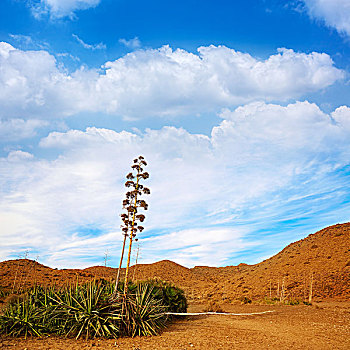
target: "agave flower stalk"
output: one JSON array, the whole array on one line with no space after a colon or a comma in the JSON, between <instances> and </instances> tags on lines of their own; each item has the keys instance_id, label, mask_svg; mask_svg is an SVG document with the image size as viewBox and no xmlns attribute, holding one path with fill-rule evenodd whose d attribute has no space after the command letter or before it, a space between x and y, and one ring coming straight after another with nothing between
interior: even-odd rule
<instances>
[{"instance_id":1,"label":"agave flower stalk","mask_svg":"<svg viewBox=\"0 0 350 350\"><path fill-rule=\"evenodd\" d=\"M140 244L138 243L137 247L137 251L136 256L135 264L134 268L132 281L135 281L135 278L137 266L138 261L139 253ZM135 240L136 241L138 241L137 237Z\"/></svg>"},{"instance_id":2,"label":"agave flower stalk","mask_svg":"<svg viewBox=\"0 0 350 350\"><path fill-rule=\"evenodd\" d=\"M134 160L134 164L130 167L134 170L126 176L128 180L125 184L125 186L134 189L127 192L126 195L126 200L124 201L126 209L128 213L129 218L132 217L132 219L128 221L129 241L128 257L125 275L124 292L124 296L126 295L127 291L128 278L132 246L133 240L136 236L136 232L142 232L144 228L138 224L138 221L143 222L146 216L142 214L138 214L138 209L142 208L147 211L148 205L144 200L140 200L139 197L143 194L150 194L150 190L146 187L145 187L139 182L143 179L146 180L149 176L149 174L143 170L143 166L146 166L147 164L144 157L140 156Z\"/></svg>"},{"instance_id":3,"label":"agave flower stalk","mask_svg":"<svg viewBox=\"0 0 350 350\"><path fill-rule=\"evenodd\" d=\"M117 290L120 279L121 268L123 260L126 242L126 238L128 235L128 230L130 215L129 211L127 214L123 214L121 215L124 225L121 226L123 233L124 237L123 241L122 250L121 256L116 279L114 291L112 295L113 299L116 296L117 292ZM123 202L123 208L125 208L126 202L128 202L129 201L125 200Z\"/></svg>"}]
</instances>

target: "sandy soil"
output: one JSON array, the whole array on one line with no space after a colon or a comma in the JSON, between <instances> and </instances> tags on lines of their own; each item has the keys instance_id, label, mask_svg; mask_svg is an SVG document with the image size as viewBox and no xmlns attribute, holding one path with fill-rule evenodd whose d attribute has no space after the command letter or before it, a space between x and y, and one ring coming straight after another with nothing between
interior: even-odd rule
<instances>
[{"instance_id":1,"label":"sandy soil","mask_svg":"<svg viewBox=\"0 0 350 350\"><path fill-rule=\"evenodd\" d=\"M323 302L312 306L247 305L225 305L223 309L227 312L241 313L274 310L274 312L269 314L248 316L223 316L219 315L183 317L173 321L160 336L113 339L78 340L53 337L45 338L16 339L12 338L0 337L0 349L37 350L56 349L70 349L74 350L98 348L103 349L118 349L143 350L174 349L178 350L193 349L206 349L210 350L219 349L310 349L346 349L350 349L350 302ZM203 305L192 305L188 312L195 312L202 311Z\"/></svg>"}]
</instances>

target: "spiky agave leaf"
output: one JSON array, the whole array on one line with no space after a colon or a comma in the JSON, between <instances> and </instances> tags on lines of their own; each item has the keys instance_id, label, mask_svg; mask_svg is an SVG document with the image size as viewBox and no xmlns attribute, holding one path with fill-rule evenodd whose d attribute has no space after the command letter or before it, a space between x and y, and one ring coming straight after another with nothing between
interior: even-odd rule
<instances>
[{"instance_id":1,"label":"spiky agave leaf","mask_svg":"<svg viewBox=\"0 0 350 350\"><path fill-rule=\"evenodd\" d=\"M160 330L165 327L167 317L165 313L168 307L162 305L161 301L155 299L153 293L153 286L149 286L148 284L137 285L136 293L133 295L129 295L125 300L125 315L123 321L127 335L134 337L135 336L146 336L159 334Z\"/></svg>"},{"instance_id":2,"label":"spiky agave leaf","mask_svg":"<svg viewBox=\"0 0 350 350\"><path fill-rule=\"evenodd\" d=\"M18 298L7 306L0 317L0 333L3 333L7 335L16 337L23 336L26 338L28 335L41 337L46 328L46 326L42 323L44 310L41 308L36 306L31 297L28 296L28 295L23 298Z\"/></svg>"},{"instance_id":3,"label":"spiky agave leaf","mask_svg":"<svg viewBox=\"0 0 350 350\"><path fill-rule=\"evenodd\" d=\"M82 286L78 286L75 288L67 288L65 292L56 295L58 306L55 311L56 315L62 322L61 333L67 335L73 335L78 338L84 335L86 338L105 337L109 338L112 337L116 338L119 334L119 322L121 319L120 310L121 304L116 302L110 303L107 299L105 291L106 286L99 282L92 281Z\"/></svg>"},{"instance_id":4,"label":"spiky agave leaf","mask_svg":"<svg viewBox=\"0 0 350 350\"><path fill-rule=\"evenodd\" d=\"M184 291L171 283L162 280L157 278L154 278L140 283L143 284L147 284L154 287L152 292L154 296L157 300L161 301L162 304L167 306L169 312L187 312L187 302Z\"/></svg>"}]
</instances>

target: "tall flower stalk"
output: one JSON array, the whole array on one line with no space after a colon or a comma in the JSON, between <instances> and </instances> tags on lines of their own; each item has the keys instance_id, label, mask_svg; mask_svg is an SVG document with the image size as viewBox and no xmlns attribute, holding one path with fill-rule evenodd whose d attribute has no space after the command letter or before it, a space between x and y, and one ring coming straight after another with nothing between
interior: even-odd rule
<instances>
[{"instance_id":1,"label":"tall flower stalk","mask_svg":"<svg viewBox=\"0 0 350 350\"><path fill-rule=\"evenodd\" d=\"M129 216L129 212L127 216L127 214L123 214L121 215L124 225L120 226L122 227L123 236L124 236L122 248L121 256L116 279L114 291L112 296L115 297L117 293L118 285L120 280L120 276L121 268L123 260L126 242L126 239L128 235L128 228Z\"/></svg>"},{"instance_id":2,"label":"tall flower stalk","mask_svg":"<svg viewBox=\"0 0 350 350\"><path fill-rule=\"evenodd\" d=\"M123 222L122 229L124 237L121 258L118 271L114 294L116 294L120 276L120 272L123 259L126 242L126 238L129 237L128 255L125 276L124 291L124 295L126 295L129 275L130 262L131 258L132 244L137 232L142 232L144 228L138 223L144 221L146 215L138 213L139 209L148 210L148 204L139 198L144 194L150 194L150 190L142 185L142 180L146 180L149 176L148 172L144 171L143 167L147 166L147 163L142 155L133 160L132 171L126 175L127 180L125 186L131 190L126 192L126 197L123 201L123 208L127 212L120 215Z\"/></svg>"}]
</instances>

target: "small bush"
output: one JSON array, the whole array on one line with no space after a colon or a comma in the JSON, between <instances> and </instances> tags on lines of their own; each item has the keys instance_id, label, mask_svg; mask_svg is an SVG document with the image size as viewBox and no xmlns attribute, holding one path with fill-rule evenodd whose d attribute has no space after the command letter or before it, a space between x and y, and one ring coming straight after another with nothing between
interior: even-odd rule
<instances>
[{"instance_id":1,"label":"small bush","mask_svg":"<svg viewBox=\"0 0 350 350\"><path fill-rule=\"evenodd\" d=\"M138 283L144 285L148 285L153 287L152 295L156 298L155 299L160 301L162 305L167 306L167 312L174 312L183 313L187 312L187 307L188 307L186 298L183 290L168 282L157 279L151 279L146 281Z\"/></svg>"},{"instance_id":2,"label":"small bush","mask_svg":"<svg viewBox=\"0 0 350 350\"><path fill-rule=\"evenodd\" d=\"M290 305L292 306L301 304L300 303L300 301L296 299L289 299L291 300L286 300L285 303L286 305Z\"/></svg>"},{"instance_id":3,"label":"small bush","mask_svg":"<svg viewBox=\"0 0 350 350\"><path fill-rule=\"evenodd\" d=\"M272 298L265 297L263 301L261 301L265 304L273 304L280 303L280 299L276 297Z\"/></svg>"},{"instance_id":4,"label":"small bush","mask_svg":"<svg viewBox=\"0 0 350 350\"><path fill-rule=\"evenodd\" d=\"M4 298L10 294L11 293L7 290L1 287L0 288L0 298Z\"/></svg>"},{"instance_id":5,"label":"small bush","mask_svg":"<svg viewBox=\"0 0 350 350\"><path fill-rule=\"evenodd\" d=\"M276 297L272 298L269 298L265 297L265 298L263 301L264 303L269 304L282 304L294 306L294 305L298 305L302 302L298 299L287 299L283 301L279 300L281 299Z\"/></svg>"},{"instance_id":6,"label":"small bush","mask_svg":"<svg viewBox=\"0 0 350 350\"><path fill-rule=\"evenodd\" d=\"M221 308L221 307L216 301L210 300L209 300L203 311L206 312L216 312L220 313L225 311Z\"/></svg>"},{"instance_id":7,"label":"small bush","mask_svg":"<svg viewBox=\"0 0 350 350\"><path fill-rule=\"evenodd\" d=\"M46 327L43 321L45 319L43 314L44 310L37 307L32 298L28 296L23 299L21 298L17 298L10 302L5 309L2 315L0 315L0 332L8 335L17 337L20 336L24 336L25 338L29 335L34 336L41 336Z\"/></svg>"},{"instance_id":8,"label":"small bush","mask_svg":"<svg viewBox=\"0 0 350 350\"><path fill-rule=\"evenodd\" d=\"M242 297L238 300L240 300L242 304L251 304L252 302L252 301L249 297L245 296Z\"/></svg>"}]
</instances>

